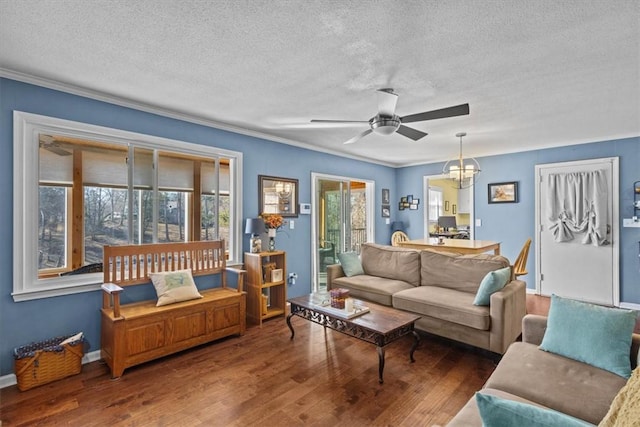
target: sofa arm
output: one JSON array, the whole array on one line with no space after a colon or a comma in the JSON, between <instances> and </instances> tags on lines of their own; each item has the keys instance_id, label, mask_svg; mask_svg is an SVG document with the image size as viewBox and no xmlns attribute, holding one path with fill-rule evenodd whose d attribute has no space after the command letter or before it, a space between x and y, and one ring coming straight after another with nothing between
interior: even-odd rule
<instances>
[{"instance_id":1,"label":"sofa arm","mask_svg":"<svg viewBox=\"0 0 640 427\"><path fill-rule=\"evenodd\" d=\"M544 336L546 330L547 324L547 317L539 315L527 314L523 319L522 324L522 328L523 334L522 338L523 342L540 345Z\"/></svg>"},{"instance_id":2,"label":"sofa arm","mask_svg":"<svg viewBox=\"0 0 640 427\"><path fill-rule=\"evenodd\" d=\"M491 320L489 349L495 353L504 354L509 345L515 341L522 332L522 320L526 314L526 287L525 282L518 280L514 280L509 283L501 290L492 294L490 300L490 316Z\"/></svg>"},{"instance_id":3,"label":"sofa arm","mask_svg":"<svg viewBox=\"0 0 640 427\"><path fill-rule=\"evenodd\" d=\"M332 288L332 283L335 279L346 276L340 264L335 264L333 265L328 265L326 269L327 279L327 290L333 289Z\"/></svg>"}]
</instances>

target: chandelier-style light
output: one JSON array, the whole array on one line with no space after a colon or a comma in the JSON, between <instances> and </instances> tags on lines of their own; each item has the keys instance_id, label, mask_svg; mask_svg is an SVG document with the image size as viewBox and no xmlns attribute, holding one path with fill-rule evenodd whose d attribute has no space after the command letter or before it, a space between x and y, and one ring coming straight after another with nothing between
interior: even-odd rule
<instances>
[{"instance_id":1,"label":"chandelier-style light","mask_svg":"<svg viewBox=\"0 0 640 427\"><path fill-rule=\"evenodd\" d=\"M454 183L457 188L461 189L470 187L474 185L476 176L480 171L480 166L477 160L470 158L464 159L462 153L462 137L466 136L466 132L460 132L455 135L460 138L460 147L458 159L448 161L444 166L443 173L449 177Z\"/></svg>"},{"instance_id":2,"label":"chandelier-style light","mask_svg":"<svg viewBox=\"0 0 640 427\"><path fill-rule=\"evenodd\" d=\"M280 198L288 198L291 194L291 184L289 183L284 183L280 181L278 181L275 185L276 192Z\"/></svg>"}]
</instances>

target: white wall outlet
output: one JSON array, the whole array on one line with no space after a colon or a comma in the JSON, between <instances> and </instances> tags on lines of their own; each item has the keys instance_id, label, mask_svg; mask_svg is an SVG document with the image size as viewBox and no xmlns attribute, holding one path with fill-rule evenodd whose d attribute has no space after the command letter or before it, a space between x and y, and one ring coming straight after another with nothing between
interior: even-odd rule
<instances>
[{"instance_id":1,"label":"white wall outlet","mask_svg":"<svg viewBox=\"0 0 640 427\"><path fill-rule=\"evenodd\" d=\"M293 230L295 228L295 224L294 220L290 220L289 223L289 229Z\"/></svg>"},{"instance_id":2,"label":"white wall outlet","mask_svg":"<svg viewBox=\"0 0 640 427\"><path fill-rule=\"evenodd\" d=\"M475 222L475 226L477 227L481 227L482 225L482 220L480 219L476 219Z\"/></svg>"},{"instance_id":3,"label":"white wall outlet","mask_svg":"<svg viewBox=\"0 0 640 427\"><path fill-rule=\"evenodd\" d=\"M298 277L297 273L293 272L288 274L288 281L289 285L295 285L296 281L296 280Z\"/></svg>"}]
</instances>

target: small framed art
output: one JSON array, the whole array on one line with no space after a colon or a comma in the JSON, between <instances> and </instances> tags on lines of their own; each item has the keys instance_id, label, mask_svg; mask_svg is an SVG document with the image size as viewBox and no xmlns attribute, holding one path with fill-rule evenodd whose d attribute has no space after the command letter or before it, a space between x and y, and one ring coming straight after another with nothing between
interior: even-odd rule
<instances>
[{"instance_id":1,"label":"small framed art","mask_svg":"<svg viewBox=\"0 0 640 427\"><path fill-rule=\"evenodd\" d=\"M518 203L518 182L510 182L492 183L488 184L488 203L492 204L497 203Z\"/></svg>"}]
</instances>

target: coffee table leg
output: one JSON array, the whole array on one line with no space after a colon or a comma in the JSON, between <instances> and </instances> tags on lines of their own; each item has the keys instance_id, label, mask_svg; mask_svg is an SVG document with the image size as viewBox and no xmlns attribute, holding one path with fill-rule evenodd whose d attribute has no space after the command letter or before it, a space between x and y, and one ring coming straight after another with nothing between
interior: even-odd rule
<instances>
[{"instance_id":1,"label":"coffee table leg","mask_svg":"<svg viewBox=\"0 0 640 427\"><path fill-rule=\"evenodd\" d=\"M412 363L415 362L414 356L414 352L418 346L420 341L420 337L418 333L414 330L412 333L414 337L414 343L411 348L410 351L410 360Z\"/></svg>"},{"instance_id":2,"label":"coffee table leg","mask_svg":"<svg viewBox=\"0 0 640 427\"><path fill-rule=\"evenodd\" d=\"M286 322L288 326L291 331L291 335L290 339L292 340L294 337L295 333L291 323L291 317L295 314L291 313L286 318Z\"/></svg>"},{"instance_id":3,"label":"coffee table leg","mask_svg":"<svg viewBox=\"0 0 640 427\"><path fill-rule=\"evenodd\" d=\"M385 362L385 351L384 347L378 346L377 345L377 350L379 358L379 383L383 385L383 373Z\"/></svg>"}]
</instances>

